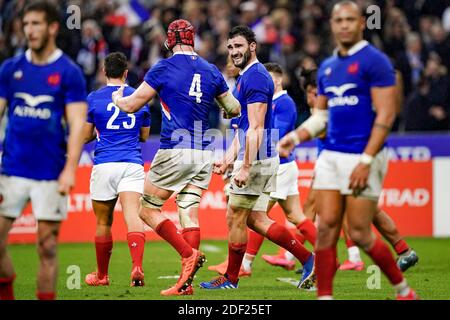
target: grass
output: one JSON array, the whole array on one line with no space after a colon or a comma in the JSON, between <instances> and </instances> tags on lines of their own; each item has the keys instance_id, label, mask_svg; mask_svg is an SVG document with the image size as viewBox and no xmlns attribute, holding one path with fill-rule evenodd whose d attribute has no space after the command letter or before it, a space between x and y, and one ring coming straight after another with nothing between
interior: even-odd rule
<instances>
[{"instance_id":1,"label":"grass","mask_svg":"<svg viewBox=\"0 0 450 320\"><path fill-rule=\"evenodd\" d=\"M94 300L98 299L115 300L120 299L145 300L184 300L244 300L248 299L261 300L304 300L315 299L315 293L303 291L287 283L276 281L280 277L289 277L298 280L299 276L292 271L287 271L281 268L268 265L260 257L262 253L274 254L278 251L275 245L266 240L253 265L253 273L251 277L240 279L239 290L229 290L207 291L196 288L199 282L209 280L217 275L208 270L206 266L221 263L227 254L227 245L225 241L203 241L201 249L206 253L208 262L197 274L194 284L195 292L194 296L172 297L161 297L159 292L175 283L176 279L159 279L160 276L172 276L177 275L181 266L177 253L166 242L148 242L145 249L144 266L146 287L129 288L129 276L131 264L127 243L115 243L110 265L110 274L111 283L109 287L88 287L84 282L84 276L95 269L95 252L93 243L71 244L61 244L58 251L60 266L58 285L58 299L71 300ZM408 238L408 242L416 251L420 258L419 263L406 272L408 282L424 300L435 299L450 299L450 239ZM373 274L368 274L367 269L361 272L349 271L338 271L334 282L335 298L352 300L394 299L394 292L386 278L382 275L379 289L368 290L366 283ZM16 270L15 294L17 299L35 299L36 283L36 276L38 261L34 245L10 245L9 251L13 259ZM81 288L69 290L66 282L74 283L74 274L66 272L71 265L78 266L81 272ZM345 247L341 240L339 247L339 256L342 262L345 256ZM366 255L362 255L367 267L373 263Z\"/></svg>"}]
</instances>

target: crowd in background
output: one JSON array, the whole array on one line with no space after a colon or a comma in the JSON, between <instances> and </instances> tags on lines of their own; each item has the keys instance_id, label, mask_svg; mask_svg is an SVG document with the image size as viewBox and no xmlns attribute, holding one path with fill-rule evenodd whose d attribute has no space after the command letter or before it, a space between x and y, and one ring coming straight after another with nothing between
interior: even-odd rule
<instances>
[{"instance_id":1,"label":"crowd in background","mask_svg":"<svg viewBox=\"0 0 450 320\"><path fill-rule=\"evenodd\" d=\"M285 87L297 103L299 124L310 115L300 84L301 69L317 68L323 59L332 53L334 46L328 23L330 9L335 1L323 0L211 0L207 1L197 0L72 0L61 1L53 0L61 6L61 16L66 20L73 11L67 12L69 5L77 5L81 10L81 23L79 29L69 29L63 22L57 44L82 68L86 78L89 92L105 84L105 80L101 70L102 61L108 52L119 51L125 53L129 60L128 82L132 87L140 84L146 71L159 60L169 56L163 45L167 28L170 22L178 18L185 18L193 24L196 30L195 49L197 53L221 69L230 85L234 84L234 79L227 70L227 50L226 45L228 33L233 26L240 24L248 25L254 30L258 43L258 58L260 62L279 62L285 70ZM374 4L380 7L381 28L366 29L365 38L385 52L403 76L403 106L395 125L394 131L450 131L450 0L356 0L364 8ZM23 0L0 0L0 63L6 58L22 53L26 48L26 40L22 29L20 13L27 1ZM158 101L153 101L152 106L152 133L159 134L161 113ZM212 110L210 120L211 127L223 127L227 124L222 120L218 110Z\"/></svg>"}]
</instances>

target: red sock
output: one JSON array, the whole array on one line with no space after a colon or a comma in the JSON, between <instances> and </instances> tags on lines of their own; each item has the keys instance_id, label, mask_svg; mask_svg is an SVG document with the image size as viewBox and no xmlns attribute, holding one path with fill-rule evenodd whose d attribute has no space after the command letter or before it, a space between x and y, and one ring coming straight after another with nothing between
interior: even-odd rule
<instances>
[{"instance_id":1,"label":"red sock","mask_svg":"<svg viewBox=\"0 0 450 320\"><path fill-rule=\"evenodd\" d=\"M36 294L38 300L55 300L56 298L56 296L55 292L45 292L47 293L39 292L39 290Z\"/></svg>"},{"instance_id":2,"label":"red sock","mask_svg":"<svg viewBox=\"0 0 450 320\"><path fill-rule=\"evenodd\" d=\"M317 281L318 297L323 296L331 296L333 291L333 280L336 270L336 259L337 255L336 251L336 247L332 248L328 248L315 251L315 268L317 277Z\"/></svg>"},{"instance_id":3,"label":"red sock","mask_svg":"<svg viewBox=\"0 0 450 320\"><path fill-rule=\"evenodd\" d=\"M295 238L292 234L287 228L280 225L274 222L267 231L266 236L269 240L282 247L293 254L303 265L311 254L298 240L297 242Z\"/></svg>"},{"instance_id":4,"label":"red sock","mask_svg":"<svg viewBox=\"0 0 450 320\"><path fill-rule=\"evenodd\" d=\"M303 234L296 232L294 235L297 240L303 245L304 244L306 239L305 238L303 235Z\"/></svg>"},{"instance_id":5,"label":"red sock","mask_svg":"<svg viewBox=\"0 0 450 320\"><path fill-rule=\"evenodd\" d=\"M132 261L133 268L138 267L142 268L142 264L145 245L145 234L142 232L129 232L127 235L128 244Z\"/></svg>"},{"instance_id":6,"label":"red sock","mask_svg":"<svg viewBox=\"0 0 450 320\"><path fill-rule=\"evenodd\" d=\"M192 252L192 247L188 244L180 234L175 225L168 219L166 219L159 224L155 229L156 233L172 245L182 258L186 258L192 255L193 251Z\"/></svg>"},{"instance_id":7,"label":"red sock","mask_svg":"<svg viewBox=\"0 0 450 320\"><path fill-rule=\"evenodd\" d=\"M194 227L190 228L184 228L182 231L182 235L185 240L192 248L199 249L200 241L200 228L198 227Z\"/></svg>"},{"instance_id":8,"label":"red sock","mask_svg":"<svg viewBox=\"0 0 450 320\"><path fill-rule=\"evenodd\" d=\"M106 236L96 236L95 239L96 254L97 262L97 269L99 278L103 278L104 276L108 275L108 270L110 259L112 253L113 243L111 234Z\"/></svg>"},{"instance_id":9,"label":"red sock","mask_svg":"<svg viewBox=\"0 0 450 320\"><path fill-rule=\"evenodd\" d=\"M258 233L253 230L250 230L249 232L247 248L246 253L250 254L251 255L256 256L264 240L264 236Z\"/></svg>"},{"instance_id":10,"label":"red sock","mask_svg":"<svg viewBox=\"0 0 450 320\"><path fill-rule=\"evenodd\" d=\"M234 243L229 243L228 247L229 253L228 260L228 264L227 268L226 273L227 278L232 282L235 283L238 281L238 277L240 268L244 255L246 251L247 243L236 244Z\"/></svg>"},{"instance_id":11,"label":"red sock","mask_svg":"<svg viewBox=\"0 0 450 320\"><path fill-rule=\"evenodd\" d=\"M297 225L297 229L301 232L308 242L310 242L313 246L314 248L315 244L317 235L317 230L314 224L310 219L307 219Z\"/></svg>"},{"instance_id":12,"label":"red sock","mask_svg":"<svg viewBox=\"0 0 450 320\"><path fill-rule=\"evenodd\" d=\"M0 278L0 300L14 300L13 286L13 282L16 276L15 273L13 276L5 278Z\"/></svg>"},{"instance_id":13,"label":"red sock","mask_svg":"<svg viewBox=\"0 0 450 320\"><path fill-rule=\"evenodd\" d=\"M401 240L400 240L394 245L394 249L397 254L398 255L402 254L406 252L410 249L407 243L402 239Z\"/></svg>"},{"instance_id":14,"label":"red sock","mask_svg":"<svg viewBox=\"0 0 450 320\"><path fill-rule=\"evenodd\" d=\"M373 261L377 264L393 285L396 285L403 281L403 276L400 270L397 266L395 261L387 245L381 240L377 238L374 245L370 250L366 251Z\"/></svg>"},{"instance_id":15,"label":"red sock","mask_svg":"<svg viewBox=\"0 0 450 320\"><path fill-rule=\"evenodd\" d=\"M357 245L350 239L346 239L345 241L347 249L348 248L349 248Z\"/></svg>"}]
</instances>

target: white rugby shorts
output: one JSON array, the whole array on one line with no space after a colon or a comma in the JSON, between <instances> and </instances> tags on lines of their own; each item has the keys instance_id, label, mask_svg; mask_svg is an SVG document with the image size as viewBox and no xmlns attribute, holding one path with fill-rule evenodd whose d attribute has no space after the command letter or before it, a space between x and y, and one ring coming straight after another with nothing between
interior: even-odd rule
<instances>
[{"instance_id":1,"label":"white rugby shorts","mask_svg":"<svg viewBox=\"0 0 450 320\"><path fill-rule=\"evenodd\" d=\"M323 150L320 155L316 163L314 174L313 189L320 190L339 190L342 195L352 195L353 191L349 187L350 176L360 160L361 154L353 154L327 150ZM367 188L359 195L367 198L377 201L382 191L383 181L387 172L388 160L387 150L384 147L375 157L370 169Z\"/></svg>"},{"instance_id":2,"label":"white rugby shorts","mask_svg":"<svg viewBox=\"0 0 450 320\"><path fill-rule=\"evenodd\" d=\"M117 162L113 162L109 163L105 163L94 165L91 175L90 184L90 192L92 200L101 201L111 200L117 198L120 192L136 192L142 194L144 189L145 174L143 166L135 163Z\"/></svg>"},{"instance_id":3,"label":"white rugby shorts","mask_svg":"<svg viewBox=\"0 0 450 320\"><path fill-rule=\"evenodd\" d=\"M61 195L58 191L58 182L55 180L35 180L21 177L0 175L0 215L13 219L18 218L29 201L31 201L33 214L36 220L51 221L64 221L67 217L67 213L68 195Z\"/></svg>"}]
</instances>

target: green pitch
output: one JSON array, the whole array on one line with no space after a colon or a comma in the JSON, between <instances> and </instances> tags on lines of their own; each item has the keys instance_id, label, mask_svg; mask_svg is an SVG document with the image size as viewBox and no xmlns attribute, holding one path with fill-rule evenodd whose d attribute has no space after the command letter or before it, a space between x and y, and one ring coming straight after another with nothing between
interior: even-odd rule
<instances>
[{"instance_id":1,"label":"green pitch","mask_svg":"<svg viewBox=\"0 0 450 320\"><path fill-rule=\"evenodd\" d=\"M235 300L252 299L261 300L265 299L286 300L297 299L302 300L315 299L315 292L307 292L298 289L290 283L278 281L277 278L291 278L298 281L299 277L294 271L287 271L281 268L268 265L260 256L264 253L274 254L278 251L275 245L266 240L253 265L252 277L240 279L239 290L227 290L207 291L198 288L199 282L209 280L217 275L213 272L207 270L207 266L222 262L227 253L227 245L225 241L204 241L201 248L207 256L207 263L199 271L194 282L195 295L180 297L161 297L159 291L167 288L176 282L176 278L169 278L177 275L181 267L180 261L175 251L166 242L148 242L145 249L144 266L146 287L129 288L131 261L126 243L115 243L110 265L110 279L111 283L109 287L88 287L84 282L84 276L95 269L95 252L93 243L75 244L61 244L58 250L60 264L58 287L58 299L86 299L90 300L101 299L172 299L203 300L210 299L219 300L226 299ZM406 277L410 285L415 289L422 299L450 299L450 239L433 239L411 238L407 241L419 255L419 263L406 272ZM377 277L377 271L367 267L372 264L371 259L362 253L367 268L363 271L338 271L334 283L336 299L394 299L394 292L384 275ZM15 294L17 299L35 299L36 283L36 275L38 260L34 245L10 245L9 251L13 259L16 270ZM341 240L339 248L339 257L342 262L346 256L344 244ZM77 285L77 270L80 270L80 289L68 289Z\"/></svg>"}]
</instances>

